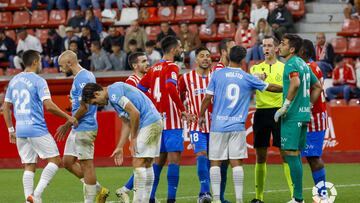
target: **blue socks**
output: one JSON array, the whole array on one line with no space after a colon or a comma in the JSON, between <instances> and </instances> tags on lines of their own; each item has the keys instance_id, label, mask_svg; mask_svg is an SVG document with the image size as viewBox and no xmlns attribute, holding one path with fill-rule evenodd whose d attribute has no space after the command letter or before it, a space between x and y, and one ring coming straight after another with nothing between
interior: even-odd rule
<instances>
[{"instance_id":1,"label":"blue socks","mask_svg":"<svg viewBox=\"0 0 360 203\"><path fill-rule=\"evenodd\" d=\"M210 177L208 165L208 158L205 156L198 156L197 159L197 171L200 183L200 193L210 193Z\"/></svg>"},{"instance_id":2,"label":"blue socks","mask_svg":"<svg viewBox=\"0 0 360 203\"><path fill-rule=\"evenodd\" d=\"M168 178L168 200L175 200L176 198L176 194L179 182L179 165L175 164L169 164L168 167L167 180Z\"/></svg>"},{"instance_id":3,"label":"blue socks","mask_svg":"<svg viewBox=\"0 0 360 203\"><path fill-rule=\"evenodd\" d=\"M133 188L134 183L133 185L134 182L134 175L132 175L129 179L125 185L125 186L128 190L132 190Z\"/></svg>"},{"instance_id":4,"label":"blue socks","mask_svg":"<svg viewBox=\"0 0 360 203\"><path fill-rule=\"evenodd\" d=\"M155 199L155 194L159 183L160 175L162 170L162 166L160 166L154 163L153 165L154 175L154 181L151 194L150 199Z\"/></svg>"},{"instance_id":5,"label":"blue socks","mask_svg":"<svg viewBox=\"0 0 360 203\"><path fill-rule=\"evenodd\" d=\"M220 169L221 167L221 182L220 195L220 199L222 202L226 199L224 199L225 187L226 189L227 176L228 162L222 162Z\"/></svg>"},{"instance_id":6,"label":"blue socks","mask_svg":"<svg viewBox=\"0 0 360 203\"><path fill-rule=\"evenodd\" d=\"M325 184L326 180L325 182L325 168L323 168L317 171L313 172L312 171L312 176L315 184L318 188L318 192L319 196L327 195L326 194L327 192ZM317 184L321 183L320 184L320 185Z\"/></svg>"}]
</instances>

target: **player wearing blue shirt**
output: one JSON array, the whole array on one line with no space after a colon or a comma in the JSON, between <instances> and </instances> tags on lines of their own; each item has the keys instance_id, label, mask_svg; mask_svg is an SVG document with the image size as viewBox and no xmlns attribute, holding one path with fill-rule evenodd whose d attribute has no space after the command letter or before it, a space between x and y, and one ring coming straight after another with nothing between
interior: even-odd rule
<instances>
[{"instance_id":1,"label":"player wearing blue shirt","mask_svg":"<svg viewBox=\"0 0 360 203\"><path fill-rule=\"evenodd\" d=\"M160 143L163 126L161 117L157 110L149 98L142 92L138 89L122 82L117 82L107 87L103 87L95 83L89 83L84 87L82 99L85 103L90 104L103 106L110 103L121 118L129 121L131 138L130 145L131 153L133 157L134 177L134 190L136 191L134 195L133 202L149 202L151 190L154 180L154 172L152 166L152 160L160 155ZM128 137L129 136L124 134L120 139L118 144L112 155L114 158L116 165L121 165L123 161L123 147Z\"/></svg>"},{"instance_id":2,"label":"player wearing blue shirt","mask_svg":"<svg viewBox=\"0 0 360 203\"><path fill-rule=\"evenodd\" d=\"M97 108L95 105L86 105L81 100L83 88L88 83L92 83L96 82L95 76L89 71L81 67L78 61L76 54L73 52L68 50L61 54L58 59L61 71L63 72L68 76L75 75L70 93L72 104L72 115L78 119L79 123L78 127L72 129L66 141L63 160L65 168L79 178L84 184L85 189L84 193L85 202L104 201L107 197L110 191L106 188L101 186L96 180L95 170L93 162L94 154L94 144L97 134L98 127L96 118ZM56 137L60 140L64 139L71 126L69 123L66 123L57 130Z\"/></svg>"},{"instance_id":3,"label":"player wearing blue shirt","mask_svg":"<svg viewBox=\"0 0 360 203\"><path fill-rule=\"evenodd\" d=\"M245 125L251 96L254 90L281 92L283 88L278 85L268 84L242 70L241 69L241 61L246 55L246 49L240 46L234 46L230 51L230 62L229 67L214 72L207 89L205 98L202 103L201 108L199 122L200 124L204 123L204 116L206 111L213 98L213 105L212 120L210 132L209 147L209 158L211 162L210 175L213 192L213 199L216 203L220 202L220 183L221 181L220 166L223 160L229 160L232 167L236 198L237 203L243 203L243 184L244 174L242 166L242 159L247 158L247 151Z\"/></svg>"},{"instance_id":4,"label":"player wearing blue shirt","mask_svg":"<svg viewBox=\"0 0 360 203\"><path fill-rule=\"evenodd\" d=\"M9 83L5 98L4 109L4 119L8 128L10 143L16 144L21 160L25 167L23 178L23 183L25 198L27 202L41 202L41 195L56 173L61 162L57 146L53 138L49 133L45 122L43 106L45 106L46 110L60 117L66 118L70 124L76 124L77 120L62 111L52 102L49 89L46 81L36 74L40 71L41 63L41 58L38 52L33 50L29 50L23 53L22 59L25 66L25 71L15 76ZM34 173L36 168L36 164L38 156L42 159L46 159L48 162L42 173L40 180L34 191ZM13 128L12 118L10 108L12 104L17 127Z\"/></svg>"}]
</instances>

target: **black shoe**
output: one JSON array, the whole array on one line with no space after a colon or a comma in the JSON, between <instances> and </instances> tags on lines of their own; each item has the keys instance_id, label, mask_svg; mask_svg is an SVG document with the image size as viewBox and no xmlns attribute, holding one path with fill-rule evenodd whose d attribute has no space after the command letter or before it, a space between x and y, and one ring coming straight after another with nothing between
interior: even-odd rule
<instances>
[{"instance_id":1,"label":"black shoe","mask_svg":"<svg viewBox=\"0 0 360 203\"><path fill-rule=\"evenodd\" d=\"M252 199L250 203L264 203L264 202L258 199L253 199L253 201Z\"/></svg>"}]
</instances>

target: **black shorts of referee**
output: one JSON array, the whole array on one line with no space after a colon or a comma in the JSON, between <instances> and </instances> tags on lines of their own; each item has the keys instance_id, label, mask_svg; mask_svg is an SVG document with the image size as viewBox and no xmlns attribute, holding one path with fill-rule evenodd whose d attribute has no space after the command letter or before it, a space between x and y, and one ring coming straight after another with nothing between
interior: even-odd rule
<instances>
[{"instance_id":1,"label":"black shorts of referee","mask_svg":"<svg viewBox=\"0 0 360 203\"><path fill-rule=\"evenodd\" d=\"M281 126L280 121L275 123L274 116L276 112L279 108L267 108L265 109L256 109L255 113L254 114L253 129L254 133L254 148L263 148L270 147L270 139L272 134L272 146L274 146L280 148L281 146L281 140L280 136Z\"/></svg>"}]
</instances>

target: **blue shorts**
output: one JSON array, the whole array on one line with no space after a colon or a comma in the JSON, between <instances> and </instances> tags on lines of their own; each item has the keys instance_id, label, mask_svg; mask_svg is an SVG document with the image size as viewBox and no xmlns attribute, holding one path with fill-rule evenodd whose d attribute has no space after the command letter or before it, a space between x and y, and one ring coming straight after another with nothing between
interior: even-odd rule
<instances>
[{"instance_id":1,"label":"blue shorts","mask_svg":"<svg viewBox=\"0 0 360 203\"><path fill-rule=\"evenodd\" d=\"M184 150L183 141L183 130L181 129L176 129L172 130L163 130L162 132L161 145L160 149L160 153L173 152L181 152Z\"/></svg>"},{"instance_id":2,"label":"blue shorts","mask_svg":"<svg viewBox=\"0 0 360 203\"><path fill-rule=\"evenodd\" d=\"M323 144L325 135L325 131L320 131L316 132L309 132L307 133L306 142L306 147L302 150L301 155L304 157L309 157L314 156L319 157L322 155L323 149Z\"/></svg>"},{"instance_id":3,"label":"blue shorts","mask_svg":"<svg viewBox=\"0 0 360 203\"><path fill-rule=\"evenodd\" d=\"M208 152L209 138L209 133L204 133L197 131L190 131L190 136L191 144L193 145L194 153L202 152L203 151Z\"/></svg>"}]
</instances>

